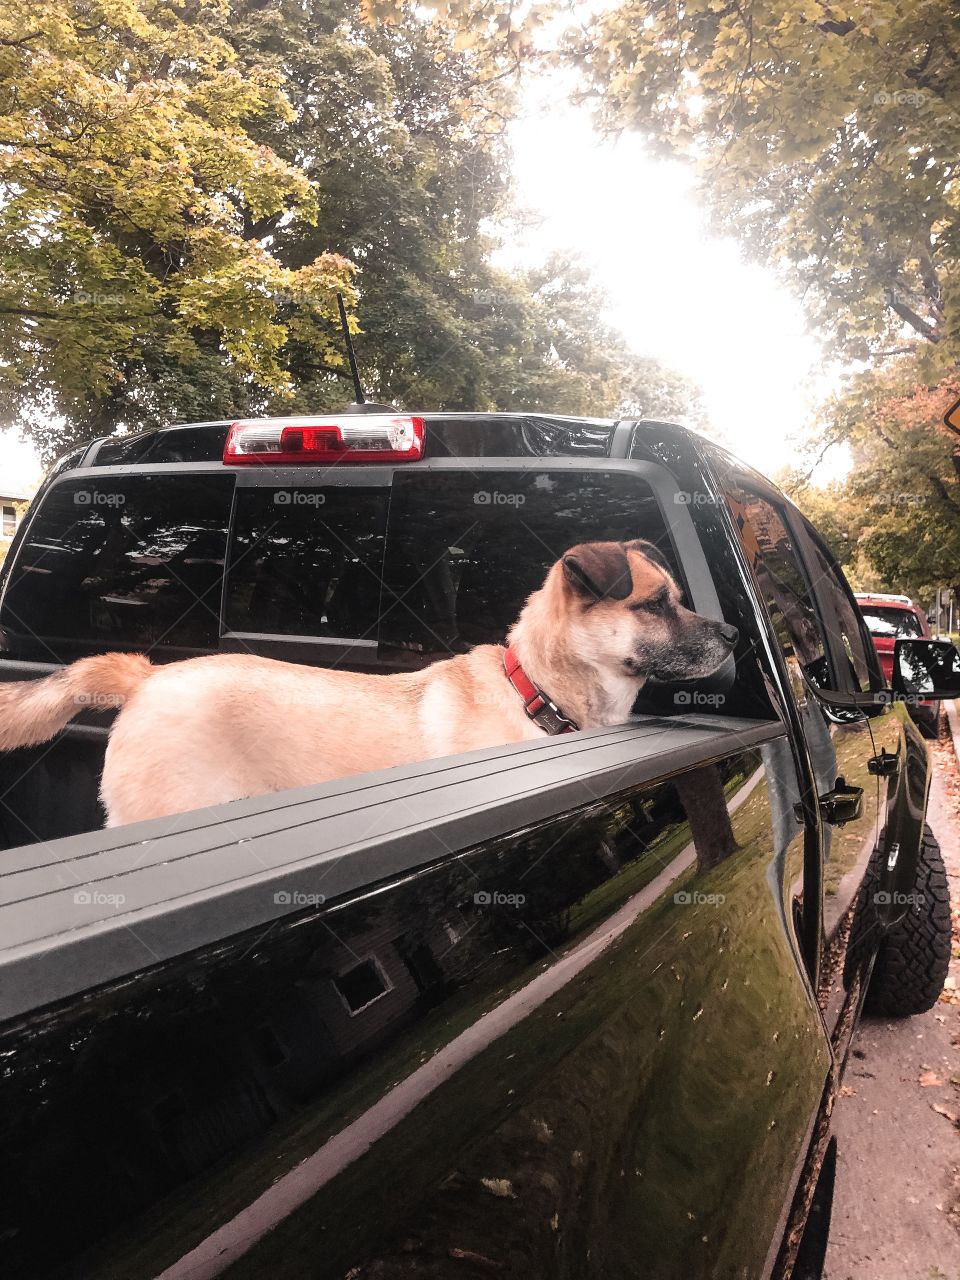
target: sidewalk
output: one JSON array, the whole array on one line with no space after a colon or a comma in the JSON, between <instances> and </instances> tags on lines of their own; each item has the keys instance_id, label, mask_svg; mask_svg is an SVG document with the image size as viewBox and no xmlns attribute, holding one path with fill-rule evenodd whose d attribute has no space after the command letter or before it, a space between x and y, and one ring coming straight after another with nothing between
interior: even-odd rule
<instances>
[{"instance_id":1,"label":"sidewalk","mask_svg":"<svg viewBox=\"0 0 960 1280\"><path fill-rule=\"evenodd\" d=\"M960 1136L955 1119L960 1115L960 961L960 767L960 721L952 703L947 706L953 737L931 744L935 768L929 810L929 822L940 842L950 881L956 943L951 968L953 987L929 1013L899 1021L866 1018L857 1033L841 1099L833 1116L839 1151L836 1193L824 1280L960 1280Z\"/></svg>"}]
</instances>

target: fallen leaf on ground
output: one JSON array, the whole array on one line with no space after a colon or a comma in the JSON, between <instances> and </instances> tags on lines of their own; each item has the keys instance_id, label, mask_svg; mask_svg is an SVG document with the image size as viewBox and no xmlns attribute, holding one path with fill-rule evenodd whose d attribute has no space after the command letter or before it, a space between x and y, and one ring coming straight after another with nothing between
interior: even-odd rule
<instances>
[{"instance_id":1,"label":"fallen leaf on ground","mask_svg":"<svg viewBox=\"0 0 960 1280\"><path fill-rule=\"evenodd\" d=\"M931 1106L934 1111L950 1120L955 1126L958 1122L958 1117L956 1113L937 1103L931 1104Z\"/></svg>"},{"instance_id":2,"label":"fallen leaf on ground","mask_svg":"<svg viewBox=\"0 0 960 1280\"><path fill-rule=\"evenodd\" d=\"M471 1250L452 1247L449 1251L449 1256L454 1259L471 1261L481 1266L496 1270L503 1270L503 1263Z\"/></svg>"},{"instance_id":3,"label":"fallen leaf on ground","mask_svg":"<svg viewBox=\"0 0 960 1280\"><path fill-rule=\"evenodd\" d=\"M920 1087L938 1086L943 1084L943 1079L933 1071L928 1070L921 1073L919 1077L919 1083Z\"/></svg>"},{"instance_id":4,"label":"fallen leaf on ground","mask_svg":"<svg viewBox=\"0 0 960 1280\"><path fill-rule=\"evenodd\" d=\"M510 1198L514 1197L512 1184L509 1179L481 1178L482 1185L495 1196L503 1198Z\"/></svg>"}]
</instances>

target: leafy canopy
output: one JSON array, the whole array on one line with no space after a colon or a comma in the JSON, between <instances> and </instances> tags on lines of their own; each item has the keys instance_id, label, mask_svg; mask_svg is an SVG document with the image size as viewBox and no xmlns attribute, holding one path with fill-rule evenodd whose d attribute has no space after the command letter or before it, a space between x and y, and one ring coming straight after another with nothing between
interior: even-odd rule
<instances>
[{"instance_id":1,"label":"leafy canopy","mask_svg":"<svg viewBox=\"0 0 960 1280\"><path fill-rule=\"evenodd\" d=\"M255 68L241 75L235 54L218 30L225 6L216 0L7 0L0 13L0 387L4 418L43 405L72 419L88 435L92 409L120 396L120 419L150 418L147 385L177 372L189 380L214 351L222 375L234 385L289 393L291 381L280 357L289 332L277 308L283 294L301 299L297 335L319 358L337 364L342 358L333 340L334 290L351 291L352 268L344 258L324 252L294 268L282 264L259 235L262 225L279 216L295 224L316 220L316 197L303 173L249 136L248 125L261 115L285 123L292 115L277 75Z\"/></svg>"},{"instance_id":2,"label":"leafy canopy","mask_svg":"<svg viewBox=\"0 0 960 1280\"><path fill-rule=\"evenodd\" d=\"M954 372L932 387L921 381L916 362L907 360L881 370L864 372L838 397L824 407L817 449L842 441L850 447L852 465L846 480L822 490L809 485L801 474L787 477L785 485L821 531L858 588L904 592L928 601L939 586L960 587L960 484L951 452L957 442L942 424L943 412L960 397L960 377Z\"/></svg>"},{"instance_id":3,"label":"leafy canopy","mask_svg":"<svg viewBox=\"0 0 960 1280\"><path fill-rule=\"evenodd\" d=\"M957 363L960 329L960 187L957 183L957 141L960 106L960 24L951 0L850 0L840 6L823 0L626 0L599 17L589 32L569 35L566 49L600 95L600 115L609 127L639 129L661 153L691 159L703 177L703 192L719 224L735 231L757 259L783 265L805 298L814 322L832 334L839 354L859 359L917 346L924 378L934 381Z\"/></svg>"},{"instance_id":4,"label":"leafy canopy","mask_svg":"<svg viewBox=\"0 0 960 1280\"><path fill-rule=\"evenodd\" d=\"M256 124L256 137L300 169L317 195L318 213L315 225L279 221L272 233L275 254L293 266L331 249L358 266L358 356L366 388L377 399L425 409L471 410L522 409L601 416L635 404L649 413L690 412L693 393L688 384L654 361L638 359L602 321L606 301L571 255L556 255L537 270L509 274L490 263L499 239L493 229L511 217L510 156L503 131L516 109L516 71L527 55L512 26L491 27L493 8L486 3L453 5L424 19L402 6L386 5L389 22L367 23L361 11L336 0L274 0L268 5L235 3L229 25L232 42L245 66L266 67L282 77L294 116L290 127L274 128L266 118ZM295 345L290 353L297 384L295 404L303 408L342 404L344 385Z\"/></svg>"},{"instance_id":5,"label":"leafy canopy","mask_svg":"<svg viewBox=\"0 0 960 1280\"><path fill-rule=\"evenodd\" d=\"M122 425L134 429L171 421L333 408L352 397L335 318L334 292L341 288L351 300L359 359L368 395L422 409L526 409L599 415L625 408L657 415L691 411L691 387L654 361L639 359L602 322L605 301L571 257L556 257L537 271L510 274L492 266L495 231L511 217L510 157L503 133L516 109L516 72L531 55L525 34L540 12L527 7L521 21L488 0L463 0L425 12L400 3L374 8L348 0L7 0L0 28L0 418L26 418L47 454Z\"/></svg>"}]
</instances>

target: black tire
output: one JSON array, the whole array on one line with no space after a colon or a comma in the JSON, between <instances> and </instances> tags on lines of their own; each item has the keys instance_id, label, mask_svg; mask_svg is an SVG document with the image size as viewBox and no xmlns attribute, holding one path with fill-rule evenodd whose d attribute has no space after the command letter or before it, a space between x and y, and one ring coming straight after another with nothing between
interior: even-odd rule
<instances>
[{"instance_id":1,"label":"black tire","mask_svg":"<svg viewBox=\"0 0 960 1280\"><path fill-rule=\"evenodd\" d=\"M947 975L951 953L951 922L949 889L940 847L929 826L925 825L912 892L917 896L917 904L909 906L901 919L887 930L878 952L866 1000L866 1008L869 1013L900 1017L926 1012L937 1002Z\"/></svg>"}]
</instances>

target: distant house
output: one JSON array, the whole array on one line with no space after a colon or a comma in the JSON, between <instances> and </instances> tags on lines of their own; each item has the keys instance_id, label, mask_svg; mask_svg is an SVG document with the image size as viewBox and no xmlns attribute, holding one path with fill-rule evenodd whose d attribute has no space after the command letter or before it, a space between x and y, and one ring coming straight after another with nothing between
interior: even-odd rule
<instances>
[{"instance_id":1,"label":"distant house","mask_svg":"<svg viewBox=\"0 0 960 1280\"><path fill-rule=\"evenodd\" d=\"M0 559L8 547L19 525L21 519L33 495L19 490L14 490L9 487L3 487L0 482Z\"/></svg>"}]
</instances>

